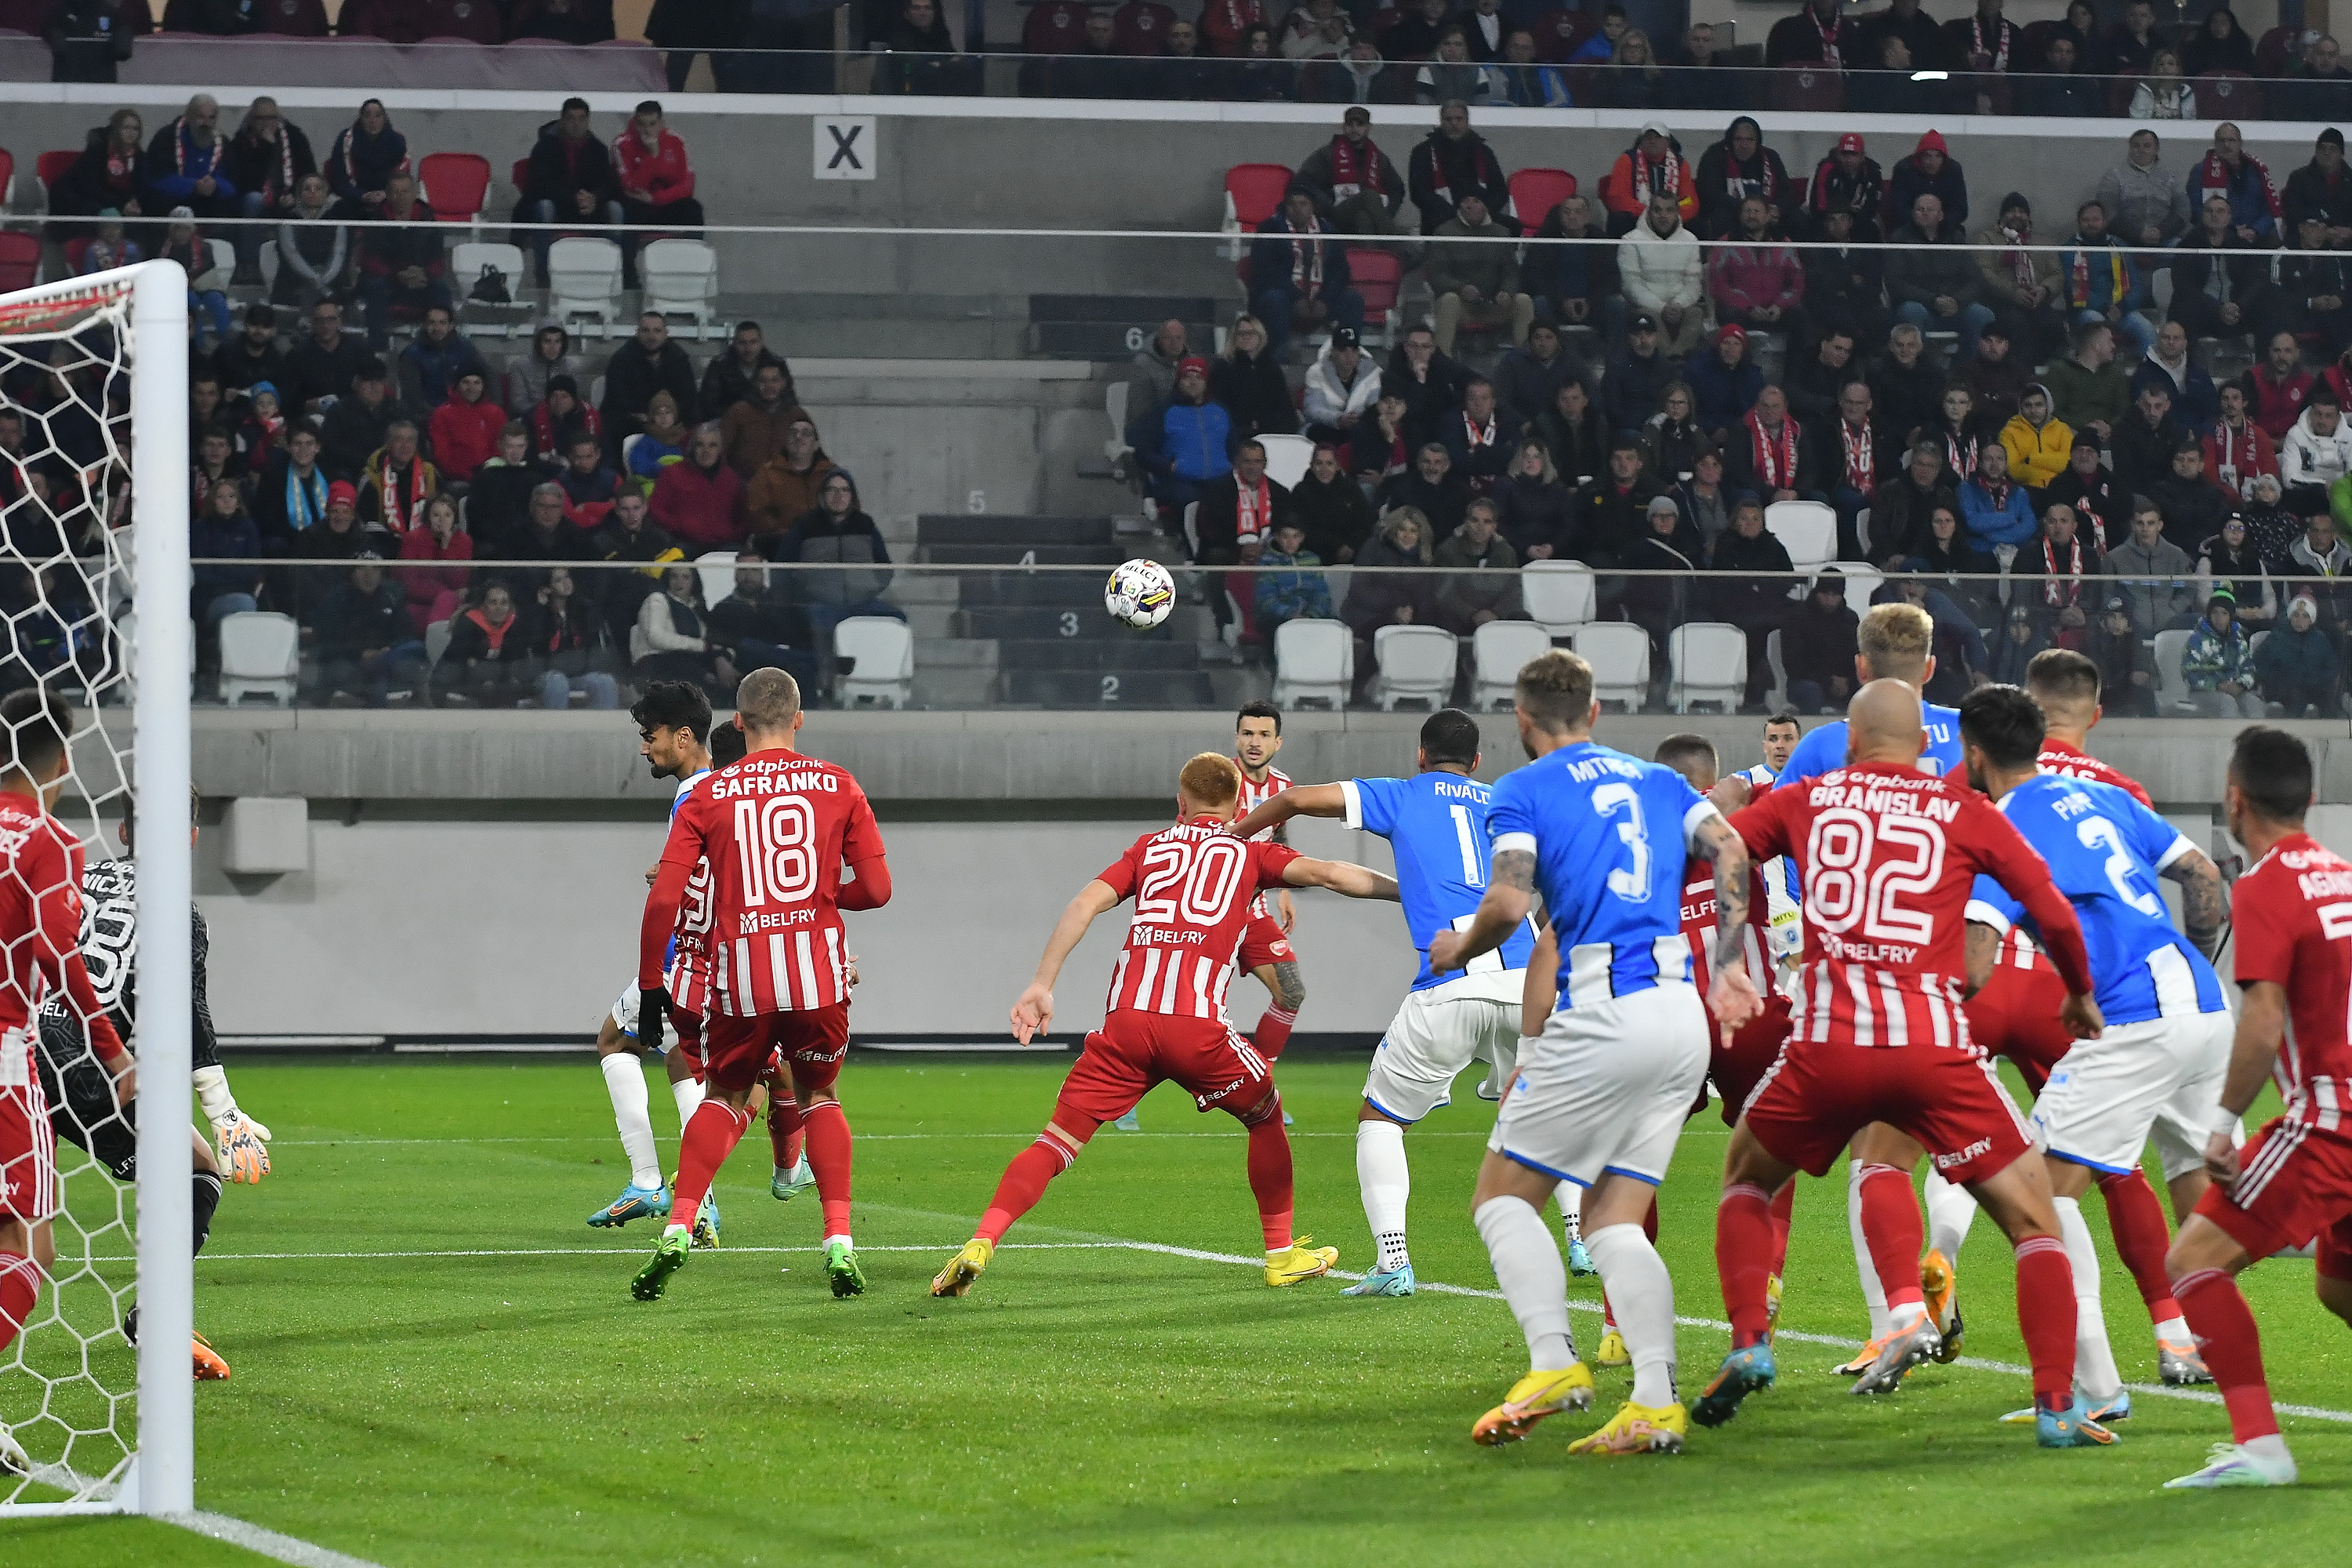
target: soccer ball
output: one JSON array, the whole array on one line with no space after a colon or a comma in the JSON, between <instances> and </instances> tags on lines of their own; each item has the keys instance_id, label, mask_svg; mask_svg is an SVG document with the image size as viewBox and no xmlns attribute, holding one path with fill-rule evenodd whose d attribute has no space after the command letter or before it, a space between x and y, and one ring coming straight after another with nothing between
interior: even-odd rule
<instances>
[{"instance_id":1,"label":"soccer ball","mask_svg":"<svg viewBox=\"0 0 2352 1568\"><path fill-rule=\"evenodd\" d=\"M1154 561L1139 558L1123 563L1112 571L1105 589L1105 608L1112 617L1139 631L1154 628L1167 620L1175 605L1175 584L1168 568Z\"/></svg>"}]
</instances>

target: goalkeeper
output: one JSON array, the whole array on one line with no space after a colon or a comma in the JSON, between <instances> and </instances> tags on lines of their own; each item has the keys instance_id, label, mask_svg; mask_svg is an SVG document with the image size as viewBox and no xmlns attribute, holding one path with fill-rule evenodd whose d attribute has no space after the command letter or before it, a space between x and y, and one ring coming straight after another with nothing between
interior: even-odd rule
<instances>
[{"instance_id":1,"label":"goalkeeper","mask_svg":"<svg viewBox=\"0 0 2352 1568\"><path fill-rule=\"evenodd\" d=\"M201 1252L223 1192L224 1179L257 1184L269 1173L268 1130L239 1110L220 1062L207 994L208 930L201 912L193 911L191 1060L195 1094L217 1137L217 1151L192 1128L194 1248ZM82 1020L53 995L40 1014L38 1068L55 1132L82 1149L121 1183L136 1182L135 1105L117 1106L111 1077L92 1054ZM127 815L120 831L125 857L90 864L84 872L79 950L98 1000L123 1040L136 1051L134 982L137 943L132 816ZM194 1374L199 1379L227 1379L227 1363L198 1333L193 1342ZM136 1340L136 1308L125 1321L126 1338Z\"/></svg>"}]
</instances>

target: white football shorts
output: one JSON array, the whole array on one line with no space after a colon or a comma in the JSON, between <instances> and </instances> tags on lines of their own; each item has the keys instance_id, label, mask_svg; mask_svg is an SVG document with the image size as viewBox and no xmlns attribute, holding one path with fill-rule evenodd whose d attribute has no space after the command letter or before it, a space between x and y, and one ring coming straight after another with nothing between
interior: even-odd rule
<instances>
[{"instance_id":1,"label":"white football shorts","mask_svg":"<svg viewBox=\"0 0 2352 1568\"><path fill-rule=\"evenodd\" d=\"M633 1040L637 1039L640 994L635 980L625 983L609 1015L624 1036ZM669 1020L665 1018L661 1039L654 1044L656 1055L666 1055L677 1037Z\"/></svg>"},{"instance_id":2,"label":"white football shorts","mask_svg":"<svg viewBox=\"0 0 2352 1568\"><path fill-rule=\"evenodd\" d=\"M1465 974L1434 986L1406 994L1372 1059L1363 1091L1364 1100L1386 1117L1410 1125L1450 1102L1451 1081L1475 1059L1495 1063L1498 1081L1509 1080L1517 1047L1525 970Z\"/></svg>"},{"instance_id":3,"label":"white football shorts","mask_svg":"<svg viewBox=\"0 0 2352 1568\"><path fill-rule=\"evenodd\" d=\"M2053 1070L2030 1118L2034 1131L2051 1155L2107 1174L2136 1169L2152 1135L2168 1181L2202 1166L2205 1143L2216 1119L2234 1032L2234 1019L2228 1011L2179 1016L2108 1027L2095 1039L2076 1041Z\"/></svg>"},{"instance_id":4,"label":"white football shorts","mask_svg":"<svg viewBox=\"0 0 2352 1568\"><path fill-rule=\"evenodd\" d=\"M1708 1059L1709 1018L1697 990L1686 984L1667 984L1612 1000L1561 1009L1552 1015L1541 1035L1521 1046L1517 1072L1504 1098L1487 1148L1546 1174L1588 1187L1606 1173L1624 1174L1656 1186L1666 1173L1678 1136L1700 1091Z\"/></svg>"}]
</instances>

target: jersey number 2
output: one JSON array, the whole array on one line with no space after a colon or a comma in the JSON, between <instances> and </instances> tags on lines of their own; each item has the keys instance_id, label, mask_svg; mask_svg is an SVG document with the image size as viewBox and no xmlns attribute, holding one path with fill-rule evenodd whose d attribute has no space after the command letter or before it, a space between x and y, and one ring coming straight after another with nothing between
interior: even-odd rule
<instances>
[{"instance_id":1,"label":"jersey number 2","mask_svg":"<svg viewBox=\"0 0 2352 1568\"><path fill-rule=\"evenodd\" d=\"M2082 819L2075 826L2079 842L2088 848L2106 851L2104 871L2120 899L2143 914L2161 918L2165 912L2160 894L2136 885L2137 868L2113 824L2103 817L2092 816Z\"/></svg>"}]
</instances>

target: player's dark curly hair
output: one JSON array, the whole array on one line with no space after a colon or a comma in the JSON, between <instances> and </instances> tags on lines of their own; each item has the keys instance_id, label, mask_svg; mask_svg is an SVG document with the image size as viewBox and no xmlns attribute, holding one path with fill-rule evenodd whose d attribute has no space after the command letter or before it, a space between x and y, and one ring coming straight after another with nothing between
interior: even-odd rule
<instances>
[{"instance_id":1,"label":"player's dark curly hair","mask_svg":"<svg viewBox=\"0 0 2352 1568\"><path fill-rule=\"evenodd\" d=\"M2228 774L2229 782L2236 786L2245 805L2268 821L2292 826L2303 822L2312 796L2314 772L2309 751L2300 738L2273 726L2257 725L2246 728L2236 736Z\"/></svg>"},{"instance_id":2,"label":"player's dark curly hair","mask_svg":"<svg viewBox=\"0 0 2352 1568\"><path fill-rule=\"evenodd\" d=\"M1458 709L1444 708L1431 714L1420 731L1419 744L1429 765L1448 764L1475 767L1481 750L1481 735L1475 718Z\"/></svg>"},{"instance_id":3,"label":"player's dark curly hair","mask_svg":"<svg viewBox=\"0 0 2352 1568\"><path fill-rule=\"evenodd\" d=\"M710 736L712 710L709 697L698 683L678 680L658 680L649 683L629 713L640 729L663 728L687 731L706 743Z\"/></svg>"},{"instance_id":4,"label":"player's dark curly hair","mask_svg":"<svg viewBox=\"0 0 2352 1568\"><path fill-rule=\"evenodd\" d=\"M1963 739L1982 750L1992 765L2004 769L2029 767L2036 762L2046 729L2041 709L2023 689L2013 685L1995 684L1976 689L1964 698L1958 708Z\"/></svg>"}]
</instances>

